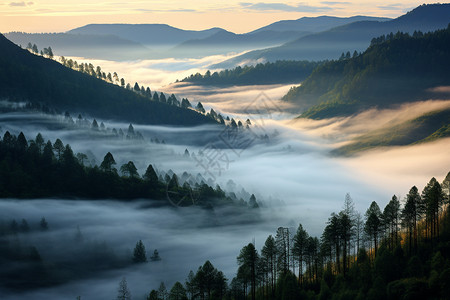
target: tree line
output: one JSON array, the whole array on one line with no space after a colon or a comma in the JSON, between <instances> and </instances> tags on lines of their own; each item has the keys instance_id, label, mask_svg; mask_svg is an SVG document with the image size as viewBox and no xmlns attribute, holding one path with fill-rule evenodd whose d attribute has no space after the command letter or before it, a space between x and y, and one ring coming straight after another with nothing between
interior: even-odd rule
<instances>
[{"instance_id":1,"label":"tree line","mask_svg":"<svg viewBox=\"0 0 450 300\"><path fill-rule=\"evenodd\" d=\"M26 48L26 49L35 54L40 54L41 56L45 56L51 59L53 59L54 55L51 47L50 46L47 48L43 48L39 53L39 50L36 44L32 44L29 42Z\"/></svg>"},{"instance_id":2,"label":"tree line","mask_svg":"<svg viewBox=\"0 0 450 300\"><path fill-rule=\"evenodd\" d=\"M298 61L292 61L278 60L280 61L273 62L259 63L253 66L251 65L239 66L232 69L228 69L212 72L209 70L203 75L199 73L193 74L181 80L181 82L186 82L203 85L258 85L284 83L292 83L301 81L308 77L316 67L324 63L322 62Z\"/></svg>"},{"instance_id":3,"label":"tree line","mask_svg":"<svg viewBox=\"0 0 450 300\"><path fill-rule=\"evenodd\" d=\"M310 236L301 223L296 229L285 227L279 227L274 235L268 235L259 253L253 242L243 247L236 259L238 268L235 276L228 285L208 261L198 269L197 273L190 272L184 285L177 281L168 294L160 293L161 289L152 291L146 299L232 299L236 300L253 299L394 299L445 299L450 291L448 279L450 275L450 214L447 208L450 201L450 171L441 184L433 177L420 193L415 185L410 190L402 202L394 195L382 210L374 200L363 215L355 210L354 203L349 194L346 195L343 208L340 212L331 214L320 237Z\"/></svg>"},{"instance_id":4,"label":"tree line","mask_svg":"<svg viewBox=\"0 0 450 300\"><path fill-rule=\"evenodd\" d=\"M49 139L46 143L44 138L39 132L34 140L28 140L22 132L16 137L7 130L0 141L0 198L31 198L54 197L92 199L115 199L122 200L145 199L153 201L159 205L170 205L175 202L179 206L189 206L196 205L207 208L224 205L230 205L238 207L249 207L246 201L235 199L229 195L218 185L214 188L203 182L185 182L181 184L176 174L161 176L150 163L144 174L140 175L133 161L127 162L116 168L117 164L112 153L108 152L104 157L100 165L86 165L87 156L82 153L75 154L69 144L64 144L61 139L57 139L52 143ZM249 201L251 207L255 207L256 200L253 195ZM129 126L127 135L132 135L134 131L133 127ZM185 173L187 178L193 177Z\"/></svg>"},{"instance_id":5,"label":"tree line","mask_svg":"<svg viewBox=\"0 0 450 300\"><path fill-rule=\"evenodd\" d=\"M118 119L137 123L146 124L197 125L218 123L191 109L184 109L180 106L167 104L160 101L151 101L140 93L134 92L92 76L72 70L53 60L32 54L27 50L18 47L0 34L0 46L2 53L0 60L0 96L14 102L27 102L38 103L55 110L79 112L106 119Z\"/></svg>"},{"instance_id":6,"label":"tree line","mask_svg":"<svg viewBox=\"0 0 450 300\"><path fill-rule=\"evenodd\" d=\"M301 117L316 118L324 118L336 116L348 115L374 106L385 107L396 104L426 99L438 99L441 95L431 92L429 88L448 85L450 81L446 66L450 64L450 55L447 45L450 40L450 27L425 34L416 31L412 36L407 33L398 32L374 38L370 47L360 55L355 52L351 58L350 51L338 60L330 61L317 67L301 86L293 87L282 99L286 101L301 101L308 104L307 111L303 113Z\"/></svg>"}]
</instances>

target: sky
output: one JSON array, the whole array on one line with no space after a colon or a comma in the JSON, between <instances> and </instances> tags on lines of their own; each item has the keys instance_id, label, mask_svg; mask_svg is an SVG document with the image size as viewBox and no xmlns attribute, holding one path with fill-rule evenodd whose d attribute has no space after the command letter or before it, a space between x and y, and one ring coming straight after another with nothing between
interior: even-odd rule
<instances>
[{"instance_id":1,"label":"sky","mask_svg":"<svg viewBox=\"0 0 450 300\"><path fill-rule=\"evenodd\" d=\"M84 0L71 1L67 0L0 0L0 32L22 31L27 32L62 32L91 23L158 23L167 24L184 29L199 30L214 27L220 27L236 33L245 33L280 20L296 19L307 16L312 17L322 15L345 17L355 15L362 15L386 17L397 17L424 3L434 3L428 2L406 0L376 1L368 0L324 1L317 0L305 2L272 0L266 1L231 0L227 1L219 0L193 0L189 1L175 0L170 1L166 0L133 0L129 1L115 0L103 0L98 1Z\"/></svg>"}]
</instances>

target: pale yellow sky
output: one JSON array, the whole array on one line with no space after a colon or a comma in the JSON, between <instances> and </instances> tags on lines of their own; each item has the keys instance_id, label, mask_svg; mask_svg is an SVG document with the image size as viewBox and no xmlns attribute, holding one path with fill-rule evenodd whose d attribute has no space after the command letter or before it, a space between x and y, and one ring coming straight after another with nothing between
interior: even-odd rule
<instances>
[{"instance_id":1,"label":"pale yellow sky","mask_svg":"<svg viewBox=\"0 0 450 300\"><path fill-rule=\"evenodd\" d=\"M323 1L295 2L271 0L251 1L245 0L239 1L199 0L183 1L178 0L154 1L133 0L129 1L115 0L105 0L97 2L90 0L80 0L76 1L66 0L0 0L0 32L20 31L31 32L61 32L92 23L162 23L171 25L179 28L199 30L214 27L220 27L238 33L244 33L258 28L279 20L296 19L306 16L315 16L324 15L339 16L366 15L375 16L396 17L423 3L434 3L430 2L397 0L379 2L364 0Z\"/></svg>"}]
</instances>

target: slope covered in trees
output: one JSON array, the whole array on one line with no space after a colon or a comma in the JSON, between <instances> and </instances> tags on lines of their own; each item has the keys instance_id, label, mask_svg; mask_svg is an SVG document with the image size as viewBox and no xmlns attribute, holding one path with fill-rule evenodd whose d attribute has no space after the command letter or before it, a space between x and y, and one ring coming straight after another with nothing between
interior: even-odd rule
<instances>
[{"instance_id":1,"label":"slope covered in trees","mask_svg":"<svg viewBox=\"0 0 450 300\"><path fill-rule=\"evenodd\" d=\"M331 214L320 237L310 236L301 223L295 228L279 227L274 235L269 235L258 253L254 242L244 246L237 255L236 261L238 266L234 278L229 282L228 287L220 271L214 268L210 261L199 267L197 273L190 271L184 286L178 281L169 292L180 291L182 299L226 299L239 300L249 299L256 300L271 299L275 300L298 299L322 300L327 299L448 299L450 268L450 214L447 207L449 200L450 172L440 184L434 177L427 183L421 193L414 185L402 201L394 194L382 210L374 200L362 216L355 208L355 204L349 194L346 195L343 207L340 212ZM165 299L166 288L151 291L147 299Z\"/></svg>"},{"instance_id":2,"label":"slope covered in trees","mask_svg":"<svg viewBox=\"0 0 450 300\"><path fill-rule=\"evenodd\" d=\"M297 61L276 61L278 62L270 63L258 64L254 66L237 67L229 70L228 69L212 73L208 70L204 75L198 73L185 78L180 82L187 82L202 85L214 85L218 86L227 85L259 85L285 83L295 83L303 80L310 75L315 68L323 63L319 62Z\"/></svg>"},{"instance_id":3,"label":"slope covered in trees","mask_svg":"<svg viewBox=\"0 0 450 300\"><path fill-rule=\"evenodd\" d=\"M203 182L181 182L176 174L162 178L150 164L141 176L132 160L118 167L112 153L108 152L99 166L84 165L87 156L81 153L75 154L69 144L65 144L59 139L46 142L40 133L34 140L28 140L22 132L17 136L10 134L7 130L0 142L0 198L25 198L23 199L50 197L93 199L111 199L124 200L145 199L150 200L153 205L160 206L174 205L180 207L196 205L200 207L209 208L228 205L256 208L254 196L249 199L248 203L242 200L233 199L234 197L226 194L218 185L214 188ZM187 173L182 176L191 177Z\"/></svg>"},{"instance_id":4,"label":"slope covered in trees","mask_svg":"<svg viewBox=\"0 0 450 300\"><path fill-rule=\"evenodd\" d=\"M295 102L307 110L300 116L317 119L337 116L348 115L372 107L387 107L401 103L442 97L442 94L436 93L429 89L436 87L450 85L450 74L447 69L450 64L450 25L447 29L425 34L418 32L411 36L407 34L399 33L373 39L372 44L362 55L356 55L351 58L329 62L317 68L300 86L292 88L283 98L283 100Z\"/></svg>"},{"instance_id":5,"label":"slope covered in trees","mask_svg":"<svg viewBox=\"0 0 450 300\"><path fill-rule=\"evenodd\" d=\"M69 69L54 61L30 53L26 50L21 49L0 34L0 47L2 55L0 57L0 97L15 101L40 103L64 111L70 111L90 114L100 118L111 119L117 119L144 124L197 125L201 124L216 123L210 119L192 110L167 105L163 103L152 101L138 94L120 87Z\"/></svg>"}]
</instances>

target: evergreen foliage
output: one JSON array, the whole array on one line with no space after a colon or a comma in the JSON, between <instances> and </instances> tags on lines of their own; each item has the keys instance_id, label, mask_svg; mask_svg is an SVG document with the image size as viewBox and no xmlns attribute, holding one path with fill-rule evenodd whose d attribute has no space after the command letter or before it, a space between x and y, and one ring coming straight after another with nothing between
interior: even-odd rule
<instances>
[{"instance_id":1,"label":"evergreen foliage","mask_svg":"<svg viewBox=\"0 0 450 300\"><path fill-rule=\"evenodd\" d=\"M254 66L239 66L233 69L228 69L212 73L208 70L204 75L197 73L185 78L180 82L187 82L195 84L204 85L226 86L229 85L258 85L284 83L295 83L302 81L310 75L315 68L323 64L323 62L297 61L282 61L260 63Z\"/></svg>"},{"instance_id":2,"label":"evergreen foliage","mask_svg":"<svg viewBox=\"0 0 450 300\"><path fill-rule=\"evenodd\" d=\"M147 95L142 95L140 91L128 90L107 81L108 76L98 67L89 66L90 74L86 74L83 66L83 73L72 70L75 66L74 62L66 67L50 59L34 55L10 42L4 36L0 34L0 47L2 55L0 57L0 97L11 101L40 103L62 111L81 111L106 119L120 119L137 123L152 124L194 125L215 123L214 121L189 109L183 109L177 106L169 105L156 101L150 101Z\"/></svg>"},{"instance_id":3,"label":"evergreen foliage","mask_svg":"<svg viewBox=\"0 0 450 300\"><path fill-rule=\"evenodd\" d=\"M374 106L387 107L394 104L441 97L440 93L433 93L430 89L437 86L445 86L450 84L448 68L450 64L450 27L430 33L410 35L402 32L374 39L371 46L362 54L353 58L349 57L336 61L331 61L316 68L310 76L300 86L292 88L283 98L283 100L296 102L309 109L300 116L317 119L337 116L348 115Z\"/></svg>"}]
</instances>

